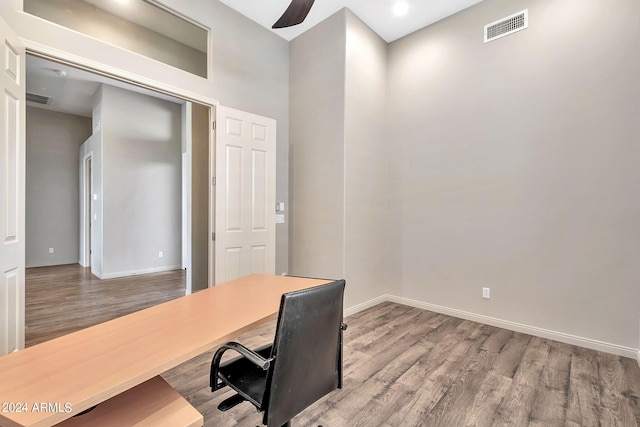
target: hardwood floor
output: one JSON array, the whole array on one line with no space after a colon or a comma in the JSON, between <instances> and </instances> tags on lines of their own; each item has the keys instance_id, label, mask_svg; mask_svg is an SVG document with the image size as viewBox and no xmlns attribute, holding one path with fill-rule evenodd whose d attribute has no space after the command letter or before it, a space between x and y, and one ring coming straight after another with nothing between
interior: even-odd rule
<instances>
[{"instance_id":1,"label":"hardwood floor","mask_svg":"<svg viewBox=\"0 0 640 427\"><path fill-rule=\"evenodd\" d=\"M310 407L291 422L295 426L351 427L356 426L573 426L615 426L628 427L640 425L640 369L636 361L397 304L384 303L346 318L344 372L346 385ZM108 303L90 302L90 295L86 295L85 308L75 309L65 300L81 290L64 291L64 282L88 279L76 272L65 279L61 278L53 291L58 295L52 304L53 295L28 283L26 299L39 308L31 309L30 322L39 327L27 329L27 338L31 341L43 340L85 326L99 316L103 320L121 315L123 311L141 309L153 299L160 300L179 296L170 277L165 277L167 297L160 297L165 285L153 286L123 282L112 286ZM165 373L163 377L204 415L205 426L260 426L262 417L250 404L244 403L223 414L216 409L218 403L230 395L229 391L209 392L208 379L212 352L207 352ZM236 339L252 347L273 340L274 323L269 323ZM63 328L54 325L47 331L48 318L70 317ZM41 292L36 303L29 292ZM36 330L36 338L29 338Z\"/></svg>"},{"instance_id":2,"label":"hardwood floor","mask_svg":"<svg viewBox=\"0 0 640 427\"><path fill-rule=\"evenodd\" d=\"M26 269L25 312L25 322L26 326L25 345L29 346L164 302L184 295L186 280L185 270L179 270L120 278L101 280L91 274L90 269L81 267L77 264L57 266L30 268Z\"/></svg>"},{"instance_id":3,"label":"hardwood floor","mask_svg":"<svg viewBox=\"0 0 640 427\"><path fill-rule=\"evenodd\" d=\"M469 426L640 426L640 368L635 360L620 357L392 303L384 303L346 318L344 371L345 386L313 405L293 420L293 426L441 426L446 427ZM250 404L244 403L223 414L216 409L218 403L233 393L222 390L212 394L208 388L210 353L198 357L162 375L204 415L205 426L261 426L261 417ZM274 327L272 323L238 339L253 346L272 339Z\"/></svg>"}]
</instances>

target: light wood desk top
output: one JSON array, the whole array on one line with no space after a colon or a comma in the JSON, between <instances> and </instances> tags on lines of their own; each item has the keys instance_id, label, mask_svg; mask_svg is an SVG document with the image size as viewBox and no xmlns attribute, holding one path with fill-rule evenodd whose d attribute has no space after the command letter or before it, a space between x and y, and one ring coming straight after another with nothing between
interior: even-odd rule
<instances>
[{"instance_id":1,"label":"light wood desk top","mask_svg":"<svg viewBox=\"0 0 640 427\"><path fill-rule=\"evenodd\" d=\"M330 282L329 280L263 275L251 275L183 297L0 357L0 426L50 426L110 398L223 343L256 326L277 316L281 294ZM4 405L27 404L27 412L3 412ZM39 412L33 410L34 405L49 404L49 410ZM71 406L72 411L67 413L64 408Z\"/></svg>"}]
</instances>

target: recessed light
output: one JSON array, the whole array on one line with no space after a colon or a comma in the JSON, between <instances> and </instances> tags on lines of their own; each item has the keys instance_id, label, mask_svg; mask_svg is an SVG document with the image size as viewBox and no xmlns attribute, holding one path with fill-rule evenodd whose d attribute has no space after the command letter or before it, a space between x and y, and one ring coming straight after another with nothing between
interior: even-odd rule
<instances>
[{"instance_id":1,"label":"recessed light","mask_svg":"<svg viewBox=\"0 0 640 427\"><path fill-rule=\"evenodd\" d=\"M406 1L401 0L397 1L396 1L393 7L393 11L394 15L398 16L402 16L406 14L408 11L409 7Z\"/></svg>"}]
</instances>

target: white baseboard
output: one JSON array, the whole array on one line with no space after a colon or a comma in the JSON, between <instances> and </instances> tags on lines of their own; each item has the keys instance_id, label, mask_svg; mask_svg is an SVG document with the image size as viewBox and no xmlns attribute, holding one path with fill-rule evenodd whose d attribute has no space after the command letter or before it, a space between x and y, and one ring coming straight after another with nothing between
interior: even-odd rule
<instances>
[{"instance_id":1,"label":"white baseboard","mask_svg":"<svg viewBox=\"0 0 640 427\"><path fill-rule=\"evenodd\" d=\"M109 273L103 273L100 277L100 279L107 279L123 277L137 275L153 273L175 270L180 269L180 265L176 265L172 266L168 266L151 268L135 270L119 272Z\"/></svg>"},{"instance_id":2,"label":"white baseboard","mask_svg":"<svg viewBox=\"0 0 640 427\"><path fill-rule=\"evenodd\" d=\"M369 308L384 302L389 301L389 295L382 295L373 299L349 308L343 311L345 317L352 315Z\"/></svg>"},{"instance_id":3,"label":"white baseboard","mask_svg":"<svg viewBox=\"0 0 640 427\"><path fill-rule=\"evenodd\" d=\"M93 264L91 267L91 273L95 276L100 279L103 279L102 274L102 272L94 268Z\"/></svg>"},{"instance_id":4,"label":"white baseboard","mask_svg":"<svg viewBox=\"0 0 640 427\"><path fill-rule=\"evenodd\" d=\"M632 348L604 342L537 327L486 316L451 308L393 295L386 294L371 300L345 310L345 316L350 315L374 306L379 303L387 301L444 314L501 328L557 341L608 353L630 358L637 358L640 366L640 349Z\"/></svg>"}]
</instances>

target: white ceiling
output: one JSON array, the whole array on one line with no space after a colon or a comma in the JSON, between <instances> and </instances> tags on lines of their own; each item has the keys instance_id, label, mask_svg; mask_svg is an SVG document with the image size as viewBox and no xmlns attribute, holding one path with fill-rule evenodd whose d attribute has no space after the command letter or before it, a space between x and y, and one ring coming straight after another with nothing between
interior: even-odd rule
<instances>
[{"instance_id":1,"label":"white ceiling","mask_svg":"<svg viewBox=\"0 0 640 427\"><path fill-rule=\"evenodd\" d=\"M482 0L405 0L409 7L408 13L400 17L394 16L392 9L396 0L316 0L309 14L303 23L296 26L272 31L271 27L288 7L290 0L220 0L220 1L287 40L291 40L343 8L348 8L387 42L391 42L446 17L480 2Z\"/></svg>"},{"instance_id":2,"label":"white ceiling","mask_svg":"<svg viewBox=\"0 0 640 427\"><path fill-rule=\"evenodd\" d=\"M93 96L100 84L106 84L182 104L184 101L150 90L69 66L30 55L26 55L26 91L51 98L50 104L45 106L28 102L27 105L59 112L87 117L92 117L93 101Z\"/></svg>"}]
</instances>

